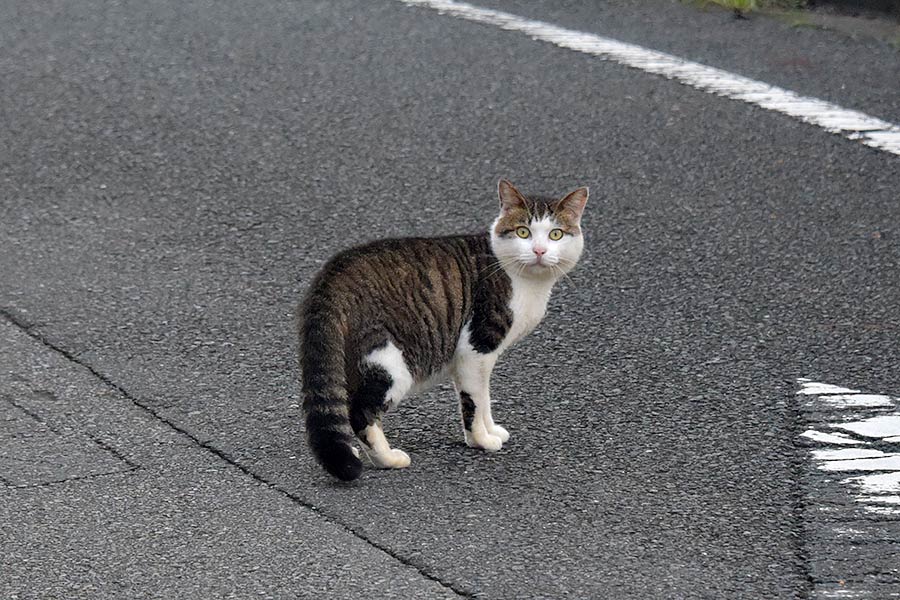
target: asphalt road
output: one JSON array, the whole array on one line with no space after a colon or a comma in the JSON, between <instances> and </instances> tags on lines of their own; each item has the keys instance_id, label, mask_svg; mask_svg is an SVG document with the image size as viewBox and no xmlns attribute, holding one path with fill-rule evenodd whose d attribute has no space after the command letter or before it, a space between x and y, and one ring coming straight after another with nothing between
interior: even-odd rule
<instances>
[{"instance_id":1,"label":"asphalt road","mask_svg":"<svg viewBox=\"0 0 900 600\"><path fill-rule=\"evenodd\" d=\"M7 440L30 435L67 450L62 478L41 470L0 473L5 556L0 581L6 597L222 596L552 598L804 598L837 583L842 574L809 548L802 416L795 395L798 376L900 393L900 159L777 114L507 32L388 1L58 1L0 4L0 306L4 314L3 406ZM454 400L447 386L408 402L385 420L388 436L413 459L405 472L367 471L357 485L338 485L313 464L302 441L292 312L316 269L339 248L379 237L467 232L485 227L495 215L495 181L503 175L526 191L558 193L589 184L585 256L569 282L560 284L542 327L504 357L494 377L495 416L513 435L502 451L489 456L463 446ZM495 0L485 5L666 50L896 121L899 115L900 54L886 46L762 20L742 22L669 2L555 3L553 7ZM900 585L888 568L853 580L862 585Z\"/></svg>"}]
</instances>

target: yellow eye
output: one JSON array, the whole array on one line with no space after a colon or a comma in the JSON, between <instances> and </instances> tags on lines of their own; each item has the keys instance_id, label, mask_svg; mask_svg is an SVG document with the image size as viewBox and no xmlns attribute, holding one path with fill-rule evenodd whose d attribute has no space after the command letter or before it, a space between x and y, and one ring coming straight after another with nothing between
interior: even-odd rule
<instances>
[{"instance_id":1,"label":"yellow eye","mask_svg":"<svg viewBox=\"0 0 900 600\"><path fill-rule=\"evenodd\" d=\"M549 232L549 238L554 241L558 241L559 240L563 237L564 233L561 229L554 229Z\"/></svg>"},{"instance_id":2,"label":"yellow eye","mask_svg":"<svg viewBox=\"0 0 900 600\"><path fill-rule=\"evenodd\" d=\"M529 238L531 234L530 229L524 226L521 226L516 228L516 235L523 239Z\"/></svg>"}]
</instances>

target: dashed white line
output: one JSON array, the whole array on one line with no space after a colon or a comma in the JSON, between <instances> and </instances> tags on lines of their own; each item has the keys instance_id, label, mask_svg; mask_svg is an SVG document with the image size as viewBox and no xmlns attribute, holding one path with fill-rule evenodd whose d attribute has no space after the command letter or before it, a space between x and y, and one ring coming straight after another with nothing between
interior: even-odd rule
<instances>
[{"instance_id":1,"label":"dashed white line","mask_svg":"<svg viewBox=\"0 0 900 600\"><path fill-rule=\"evenodd\" d=\"M836 450L813 450L812 454L815 459L826 461L841 461L866 458L877 458L885 456L884 452L878 450L870 449L845 448Z\"/></svg>"},{"instance_id":2,"label":"dashed white line","mask_svg":"<svg viewBox=\"0 0 900 600\"><path fill-rule=\"evenodd\" d=\"M900 516L900 509L895 501L900 487L900 447L892 447L900 438L900 414L897 401L890 396L882 394L865 394L859 391L839 386L800 379L800 389L796 394L810 397L804 406L816 414L831 411L835 421L819 428L838 429L845 432L807 430L801 436L818 443L832 446L810 450L819 470L833 472L867 472L863 475L843 479L841 483L851 486L858 492L855 499L868 512L881 515ZM870 446L876 443L884 449L868 448L848 448L847 445ZM859 411L848 416L848 409Z\"/></svg>"},{"instance_id":3,"label":"dashed white line","mask_svg":"<svg viewBox=\"0 0 900 600\"><path fill-rule=\"evenodd\" d=\"M834 408L844 408L848 409L866 407L893 407L893 402L889 396L878 394L838 394L836 395L826 395L819 398Z\"/></svg>"},{"instance_id":4,"label":"dashed white line","mask_svg":"<svg viewBox=\"0 0 900 600\"><path fill-rule=\"evenodd\" d=\"M836 394L845 397L849 394L859 394L860 391L830 384L821 383L804 380L798 380L801 384L801 389L796 393L799 395L821 395Z\"/></svg>"},{"instance_id":5,"label":"dashed white line","mask_svg":"<svg viewBox=\"0 0 900 600\"><path fill-rule=\"evenodd\" d=\"M847 445L853 445L866 444L867 442L855 439L843 433L831 433L821 432L814 430L807 430L800 436L819 442L823 443Z\"/></svg>"},{"instance_id":6,"label":"dashed white line","mask_svg":"<svg viewBox=\"0 0 900 600\"><path fill-rule=\"evenodd\" d=\"M858 485L865 492L869 494L886 494L900 491L900 472L887 472L878 474L853 477L842 480L843 483L849 483ZM861 496L856 499L862 502L864 497L871 501L874 496Z\"/></svg>"},{"instance_id":7,"label":"dashed white line","mask_svg":"<svg viewBox=\"0 0 900 600\"><path fill-rule=\"evenodd\" d=\"M900 126L855 110L848 109L816 98L803 96L789 90L671 55L598 35L572 30L508 13L453 0L398 0L407 5L431 8L443 14L526 34L535 39L675 80L703 91L749 103L784 114L861 143L900 156Z\"/></svg>"},{"instance_id":8,"label":"dashed white line","mask_svg":"<svg viewBox=\"0 0 900 600\"><path fill-rule=\"evenodd\" d=\"M858 498L858 501L863 502L869 502L887 504L893 504L900 505L900 495L893 495L889 496L863 496Z\"/></svg>"},{"instance_id":9,"label":"dashed white line","mask_svg":"<svg viewBox=\"0 0 900 600\"><path fill-rule=\"evenodd\" d=\"M900 414L888 415L874 417L855 422L833 425L835 427L849 431L865 437L874 438L888 438L900 434Z\"/></svg>"},{"instance_id":10,"label":"dashed white line","mask_svg":"<svg viewBox=\"0 0 900 600\"><path fill-rule=\"evenodd\" d=\"M888 454L881 457L845 460L835 460L825 461L819 468L826 471L875 471L896 470L900 471L900 454Z\"/></svg>"}]
</instances>

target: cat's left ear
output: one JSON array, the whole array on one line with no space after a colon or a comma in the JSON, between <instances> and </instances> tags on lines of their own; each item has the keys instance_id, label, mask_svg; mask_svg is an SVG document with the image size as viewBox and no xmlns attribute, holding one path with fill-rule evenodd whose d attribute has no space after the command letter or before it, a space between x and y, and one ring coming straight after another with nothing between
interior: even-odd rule
<instances>
[{"instance_id":1,"label":"cat's left ear","mask_svg":"<svg viewBox=\"0 0 900 600\"><path fill-rule=\"evenodd\" d=\"M554 211L577 224L580 220L584 210L589 194L589 190L586 186L577 189L567 195L557 202Z\"/></svg>"}]
</instances>

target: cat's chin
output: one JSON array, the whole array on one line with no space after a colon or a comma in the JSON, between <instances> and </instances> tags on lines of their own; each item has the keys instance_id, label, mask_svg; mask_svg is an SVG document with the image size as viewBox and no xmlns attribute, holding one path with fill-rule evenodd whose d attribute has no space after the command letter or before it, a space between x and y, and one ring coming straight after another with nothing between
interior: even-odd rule
<instances>
[{"instance_id":1,"label":"cat's chin","mask_svg":"<svg viewBox=\"0 0 900 600\"><path fill-rule=\"evenodd\" d=\"M543 279L555 278L559 273L559 269L553 267L556 266L545 263L527 263L521 271L521 274L530 278Z\"/></svg>"}]
</instances>

